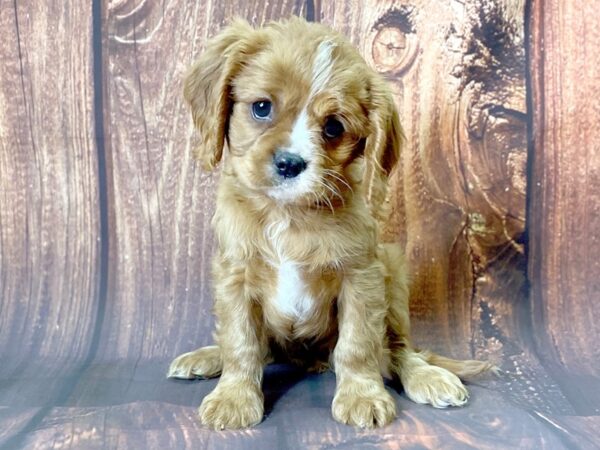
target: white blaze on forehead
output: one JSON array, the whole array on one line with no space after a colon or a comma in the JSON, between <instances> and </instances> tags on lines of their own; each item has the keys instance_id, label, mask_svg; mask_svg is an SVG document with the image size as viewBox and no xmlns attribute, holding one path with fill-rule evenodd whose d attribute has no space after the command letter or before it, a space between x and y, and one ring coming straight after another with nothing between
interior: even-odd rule
<instances>
[{"instance_id":1,"label":"white blaze on forehead","mask_svg":"<svg viewBox=\"0 0 600 450\"><path fill-rule=\"evenodd\" d=\"M297 153L306 160L310 159L314 142L313 131L309 128L308 115L305 107L301 112L293 126L290 138L290 146L289 150L293 153Z\"/></svg>"},{"instance_id":2,"label":"white blaze on forehead","mask_svg":"<svg viewBox=\"0 0 600 450\"><path fill-rule=\"evenodd\" d=\"M311 88L310 97L312 97L324 89L326 85L329 81L331 76L333 64L333 59L332 52L335 45L332 41L326 40L320 43L318 47L313 65Z\"/></svg>"},{"instance_id":3,"label":"white blaze on forehead","mask_svg":"<svg viewBox=\"0 0 600 450\"><path fill-rule=\"evenodd\" d=\"M302 157L307 164L307 169L294 178L289 179L284 182L273 187L269 193L272 197L281 201L291 201L313 190L316 177L314 164L312 164L315 154L316 132L309 127L309 118L305 107L299 115L293 126L288 145L284 150Z\"/></svg>"},{"instance_id":4,"label":"white blaze on forehead","mask_svg":"<svg viewBox=\"0 0 600 450\"><path fill-rule=\"evenodd\" d=\"M320 43L317 49L313 65L311 87L307 103L301 111L293 126L290 138L290 151L298 154L308 161L313 158L314 148L317 138L315 130L311 130L309 126L309 118L307 110L307 106L310 102L313 96L322 91L330 80L333 66L333 59L332 52L335 45L331 40L325 40Z\"/></svg>"},{"instance_id":5,"label":"white blaze on forehead","mask_svg":"<svg viewBox=\"0 0 600 450\"><path fill-rule=\"evenodd\" d=\"M269 193L270 196L282 201L290 201L313 190L317 179L316 170L313 163L319 143L319 130L315 127L310 128L308 106L314 96L323 91L330 80L332 72L334 60L332 53L335 45L331 40L324 40L318 46L316 52L312 70L311 87L307 101L293 125L288 146L285 150L300 156L307 162L307 169L298 176L272 188ZM284 268L287 272L290 267ZM304 303L300 300L296 299L300 303ZM301 295L299 299L305 298Z\"/></svg>"}]
</instances>

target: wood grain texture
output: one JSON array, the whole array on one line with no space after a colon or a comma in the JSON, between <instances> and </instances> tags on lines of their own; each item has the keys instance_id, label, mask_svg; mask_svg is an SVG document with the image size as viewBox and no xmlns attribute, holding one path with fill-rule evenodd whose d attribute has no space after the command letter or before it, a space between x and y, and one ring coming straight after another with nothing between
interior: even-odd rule
<instances>
[{"instance_id":1,"label":"wood grain texture","mask_svg":"<svg viewBox=\"0 0 600 450\"><path fill-rule=\"evenodd\" d=\"M597 343L600 338L600 325L597 319L600 314L600 134L598 127L600 109L594 95L600 85L600 56L597 51L600 41L600 30L597 25L600 2L592 1L583 4L550 0L536 1L532 3L531 26L531 61L534 133L530 211L530 234L531 242L529 268L532 285L536 329L541 330L539 344L560 362L576 369L600 375L600 350Z\"/></svg>"},{"instance_id":2,"label":"wood grain texture","mask_svg":"<svg viewBox=\"0 0 600 450\"><path fill-rule=\"evenodd\" d=\"M600 313L600 156L599 106L595 99L600 83L598 46L600 42L600 32L597 25L600 1L582 2L532 1L530 21L531 88L533 108L533 154L529 209L530 229L529 273L531 281L535 336L539 353L546 365L557 365L558 380L581 414L598 414L600 398L600 352L597 343L600 338L600 326L597 319Z\"/></svg>"},{"instance_id":3,"label":"wood grain texture","mask_svg":"<svg viewBox=\"0 0 600 450\"><path fill-rule=\"evenodd\" d=\"M195 137L189 112L182 98L182 81L184 72L199 55L207 40L235 16L243 16L256 25L293 13L302 14L301 6L291 1L257 2L196 2L174 1L164 5L153 1L123 1L106 3L106 81L107 103L105 118L110 139L109 149L112 185L112 200L110 284L106 326L103 334L102 351L104 355L143 357L171 356L209 342L212 328L212 297L210 276L210 259L214 246L209 224L213 211L216 174L204 173L191 157L192 141Z\"/></svg>"},{"instance_id":4,"label":"wood grain texture","mask_svg":"<svg viewBox=\"0 0 600 450\"><path fill-rule=\"evenodd\" d=\"M0 410L0 446L2 446L12 438L20 433L33 416L38 412L39 408L25 408L3 407Z\"/></svg>"},{"instance_id":5,"label":"wood grain texture","mask_svg":"<svg viewBox=\"0 0 600 450\"><path fill-rule=\"evenodd\" d=\"M547 423L553 426L565 437L565 441L570 444L571 449L572 448L596 450L600 444L597 430L600 430L600 415L583 417L581 416L549 416L551 417L542 416Z\"/></svg>"},{"instance_id":6,"label":"wood grain texture","mask_svg":"<svg viewBox=\"0 0 600 450\"><path fill-rule=\"evenodd\" d=\"M3 2L0 11L0 228L0 355L18 358L65 357L75 359L86 354L89 348L95 320L99 278L99 238L98 179L93 114L92 38L91 9L88 1L71 6L59 1L43 2Z\"/></svg>"},{"instance_id":7,"label":"wood grain texture","mask_svg":"<svg viewBox=\"0 0 600 450\"><path fill-rule=\"evenodd\" d=\"M594 443L589 426L595 422L546 413L537 413L515 404L497 390L472 385L473 398L469 406L457 409L439 410L412 402L395 390L391 390L399 411L398 419L385 428L377 430L361 430L334 422L330 412L331 396L335 388L335 377L333 373L305 376L299 370L280 366L270 366L265 373L264 389L267 403L267 417L258 427L247 430L215 432L202 426L196 418L197 404L215 385L218 380L177 381L162 378L163 369L155 362L144 362L134 368L134 361L100 366L92 375L81 379L81 389L65 404L52 408L39 426L28 435L27 443L52 442L54 448L111 448L144 449L153 448L265 449L381 448L476 449L550 449L575 448L566 444L577 441L564 434L556 424L563 424L566 431L572 423L578 431L588 434L587 440Z\"/></svg>"},{"instance_id":8,"label":"wood grain texture","mask_svg":"<svg viewBox=\"0 0 600 450\"><path fill-rule=\"evenodd\" d=\"M397 95L408 139L402 166L392 188L393 217L386 231L387 237L406 243L413 267L412 307L417 320L436 322L435 333L415 331L423 345L444 343L458 355L505 357L508 352L519 352L519 346L507 350L503 341L519 341L524 296L524 271L523 248L519 240L524 228L525 156L524 55L521 29L512 9L470 4L441 6L437 3L394 4L390 2L352 3L342 1L317 4L312 8L316 18L349 35L366 59L389 78ZM108 129L114 218L111 222L110 292L103 344L122 355L135 354L161 356L194 346L194 338L212 327L210 281L207 263L214 246L208 224L213 208L215 176L201 172L188 153L193 133L181 95L181 80L184 70L201 51L205 41L237 14L256 24L304 11L294 2L184 5L174 2L163 9L152 3L123 1L106 5L106 78L107 106L105 117Z\"/></svg>"},{"instance_id":9,"label":"wood grain texture","mask_svg":"<svg viewBox=\"0 0 600 450\"><path fill-rule=\"evenodd\" d=\"M445 2L411 1L321 2L320 19L349 36L367 60L390 80L393 86L406 136L400 169L392 181L392 216L386 230L387 238L405 242L412 269L411 306L416 325L413 330L417 340L424 344L443 345L462 357L471 354L500 359L521 352L521 327L527 322L524 249L521 241L524 230L526 178L526 147L525 62L522 21L523 2ZM435 325L419 327L418 323Z\"/></svg>"},{"instance_id":10,"label":"wood grain texture","mask_svg":"<svg viewBox=\"0 0 600 450\"><path fill-rule=\"evenodd\" d=\"M597 88L598 2L533 1L529 20L535 137L529 217L531 241L529 273L534 284L533 337L525 294L523 241L526 151L522 1L261 1L213 2L124 0L70 4L25 1L4 2L0 8L0 418L0 448L323 448L598 448L599 391L595 316L598 311L598 133L594 127L600 116L593 94ZM215 244L208 227L218 174L204 174L189 155L195 136L181 93L182 74L207 42L232 16L239 15L257 24L299 13L328 24L348 35L367 60L391 81L409 139L390 199L393 212L385 236L407 244L414 269L413 310L418 342L457 356L491 356L503 360L504 375L469 385L473 397L465 408L440 411L410 402L401 392L394 392L400 418L384 430L360 431L333 422L329 409L335 386L335 374L306 375L293 368L268 367L264 378L267 418L257 429L217 434L198 425L196 407L217 381L167 381L163 374L172 356L212 340L211 298L208 263ZM95 145L94 92L102 95L106 154ZM102 247L109 238L109 289L104 314L100 292ZM102 48L92 48L91 5L102 6ZM92 59L102 55L103 85L93 85ZM108 187L97 169L105 161L108 168ZM108 188L108 211L98 198ZM109 221L108 237L100 234L103 221Z\"/></svg>"}]
</instances>

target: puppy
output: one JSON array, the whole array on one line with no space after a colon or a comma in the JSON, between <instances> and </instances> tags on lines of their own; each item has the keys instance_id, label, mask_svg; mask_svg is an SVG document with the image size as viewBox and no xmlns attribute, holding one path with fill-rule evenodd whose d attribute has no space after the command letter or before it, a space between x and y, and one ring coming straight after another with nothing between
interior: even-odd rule
<instances>
[{"instance_id":1,"label":"puppy","mask_svg":"<svg viewBox=\"0 0 600 450\"><path fill-rule=\"evenodd\" d=\"M384 386L382 374L400 380L409 399L439 407L464 405L469 394L459 379L491 368L486 362L452 360L413 348L410 337L406 262L399 246L378 242L378 220L384 216L385 182L399 159L402 133L394 101L382 77L368 67L357 51L339 34L323 26L296 18L257 29L237 20L209 42L205 51L186 76L184 93L202 140L196 153L206 169L213 169L224 158L213 222L218 248L213 263L216 327L215 344L184 354L173 360L167 376L176 378L221 377L215 389L206 397L198 410L202 423L216 429L250 427L262 421L264 408L261 386L264 366L278 356L316 370L334 369L338 381L331 410L336 421L360 427L386 426L396 415L395 402Z\"/></svg>"}]
</instances>

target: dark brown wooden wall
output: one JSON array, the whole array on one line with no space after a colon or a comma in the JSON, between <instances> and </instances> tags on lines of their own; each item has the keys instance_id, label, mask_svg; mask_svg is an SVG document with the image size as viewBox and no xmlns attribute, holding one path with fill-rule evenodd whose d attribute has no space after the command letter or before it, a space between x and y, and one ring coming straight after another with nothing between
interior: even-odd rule
<instances>
[{"instance_id":1,"label":"dark brown wooden wall","mask_svg":"<svg viewBox=\"0 0 600 450\"><path fill-rule=\"evenodd\" d=\"M594 1L575 9L575 2L533 1L526 9L531 38L525 35L523 1L285 1L170 1L61 2L2 2L0 22L0 351L10 355L37 355L41 357L166 358L209 341L211 292L207 264L214 245L209 225L218 175L203 173L190 154L194 131L181 95L182 75L209 39L235 15L257 24L295 14L328 24L346 34L371 64L388 78L393 88L407 137L400 167L392 181L392 218L384 234L405 243L412 267L412 307L417 341L456 356L490 357L505 363L507 370L538 365L535 355L546 354L548 364L571 365L591 377L598 376L596 308L598 293L598 135L594 127L599 115L593 94L598 85ZM586 48L586 55L564 59L569 49ZM527 49L530 55L531 89L526 90ZM572 33L574 20L583 22L586 33ZM527 264L534 296L527 297ZM526 196L529 188L529 226L526 230ZM526 231L533 245L526 261ZM528 178L528 150L533 155ZM528 141L528 123L534 123L533 131ZM535 106L528 112L527 95ZM19 335L20 346L9 345Z\"/></svg>"},{"instance_id":2,"label":"dark brown wooden wall","mask_svg":"<svg viewBox=\"0 0 600 450\"><path fill-rule=\"evenodd\" d=\"M531 41L531 79L533 134L529 210L529 233L531 242L529 256L529 272L532 288L531 297L535 338L539 355L558 372L556 378L565 392L581 401L580 413L598 414L600 398L600 326L598 320L600 313L600 133L598 129L600 109L596 100L600 91L600 67L598 15L600 1L582 2L542 1L536 0L532 2L530 17Z\"/></svg>"}]
</instances>

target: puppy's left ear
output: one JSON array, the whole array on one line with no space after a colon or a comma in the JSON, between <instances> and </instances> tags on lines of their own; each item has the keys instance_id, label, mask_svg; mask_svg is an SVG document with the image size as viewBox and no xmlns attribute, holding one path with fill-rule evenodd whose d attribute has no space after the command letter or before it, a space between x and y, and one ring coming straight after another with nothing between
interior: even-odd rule
<instances>
[{"instance_id":1,"label":"puppy's left ear","mask_svg":"<svg viewBox=\"0 0 600 450\"><path fill-rule=\"evenodd\" d=\"M376 172L384 178L388 177L398 162L400 157L401 148L404 138L397 110L391 93L383 81L378 80L371 88L372 97L371 108L369 116L373 129L365 144L365 156L368 172Z\"/></svg>"},{"instance_id":2,"label":"puppy's left ear","mask_svg":"<svg viewBox=\"0 0 600 450\"><path fill-rule=\"evenodd\" d=\"M400 123L398 113L392 95L384 81L376 79L371 87L371 104L369 112L369 118L372 128L370 135L366 139L364 152L365 164L363 179L367 203L372 214L380 223L384 223L389 212L385 204L388 184L387 180L400 158L401 147L404 141L404 137Z\"/></svg>"}]
</instances>

